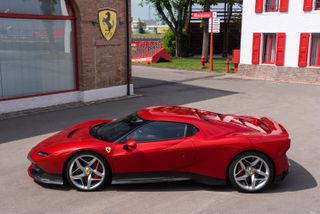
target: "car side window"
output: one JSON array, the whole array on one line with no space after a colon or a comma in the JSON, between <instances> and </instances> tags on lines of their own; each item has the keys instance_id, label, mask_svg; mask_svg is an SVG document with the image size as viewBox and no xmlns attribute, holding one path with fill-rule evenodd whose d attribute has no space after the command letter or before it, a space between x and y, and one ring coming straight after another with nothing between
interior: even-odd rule
<instances>
[{"instance_id":1,"label":"car side window","mask_svg":"<svg viewBox=\"0 0 320 214\"><path fill-rule=\"evenodd\" d=\"M162 122L158 121L156 122L151 122L146 124L134 131L126 137L126 140L132 139L138 142L139 143L152 142L168 140L172 140L181 138L185 138L189 134L189 129L187 124L170 122Z\"/></svg>"},{"instance_id":2,"label":"car side window","mask_svg":"<svg viewBox=\"0 0 320 214\"><path fill-rule=\"evenodd\" d=\"M188 129L187 132L186 137L190 137L198 133L199 132L198 128L197 128L192 125L188 125Z\"/></svg>"}]
</instances>

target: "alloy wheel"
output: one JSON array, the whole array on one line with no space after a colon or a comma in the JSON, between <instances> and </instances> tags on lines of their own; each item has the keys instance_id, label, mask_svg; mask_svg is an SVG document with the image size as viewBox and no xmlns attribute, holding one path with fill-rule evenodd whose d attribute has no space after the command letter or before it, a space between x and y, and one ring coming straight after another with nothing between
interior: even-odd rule
<instances>
[{"instance_id":1,"label":"alloy wheel","mask_svg":"<svg viewBox=\"0 0 320 214\"><path fill-rule=\"evenodd\" d=\"M233 171L233 176L234 180L238 186L244 190L251 192L255 192L260 190L266 186L269 182L271 174L270 168L266 161L260 157L252 155L253 156L246 156L242 158L236 163L234 168Z\"/></svg>"},{"instance_id":2,"label":"alloy wheel","mask_svg":"<svg viewBox=\"0 0 320 214\"><path fill-rule=\"evenodd\" d=\"M81 190L87 191L94 190L98 188L104 183L106 176L106 168L104 164L100 159L99 157L93 155L85 154L86 155L82 155L78 156L72 160L70 166L69 164L68 174L70 182L77 188Z\"/></svg>"}]
</instances>

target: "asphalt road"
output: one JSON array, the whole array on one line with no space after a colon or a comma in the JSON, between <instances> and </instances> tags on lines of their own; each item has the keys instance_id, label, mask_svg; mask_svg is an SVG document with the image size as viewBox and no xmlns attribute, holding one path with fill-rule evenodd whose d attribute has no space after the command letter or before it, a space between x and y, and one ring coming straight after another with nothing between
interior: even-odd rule
<instances>
[{"instance_id":1,"label":"asphalt road","mask_svg":"<svg viewBox=\"0 0 320 214\"><path fill-rule=\"evenodd\" d=\"M0 213L108 213L168 213L260 213L303 213L313 214L320 213L320 192L318 184L320 180L320 125L320 86L280 83L237 79L207 74L140 67L134 67L136 94L141 95L133 98L91 105L77 108L37 114L8 120L0 121ZM292 139L292 147L289 154L292 164L289 174L285 181L273 186L269 191L259 194L241 194L226 186L208 186L190 182L181 182L154 184L115 185L98 192L86 193L78 192L69 187L51 187L41 186L33 182L27 175L26 171L29 164L26 158L27 153L35 144L56 132L76 123L99 118L113 118L123 116L140 108L154 105L181 105L200 108L225 113L231 113L250 114L260 116L267 115L282 123L288 130Z\"/></svg>"}]
</instances>

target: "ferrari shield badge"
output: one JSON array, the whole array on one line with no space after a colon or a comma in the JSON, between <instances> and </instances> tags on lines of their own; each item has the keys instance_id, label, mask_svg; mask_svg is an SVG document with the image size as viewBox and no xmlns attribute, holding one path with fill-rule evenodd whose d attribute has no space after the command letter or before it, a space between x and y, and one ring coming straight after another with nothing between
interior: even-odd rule
<instances>
[{"instance_id":1,"label":"ferrari shield badge","mask_svg":"<svg viewBox=\"0 0 320 214\"><path fill-rule=\"evenodd\" d=\"M117 14L116 10L110 8L107 8L99 10L99 23L101 32L103 36L106 40L111 40L113 37L116 31L117 27Z\"/></svg>"},{"instance_id":2,"label":"ferrari shield badge","mask_svg":"<svg viewBox=\"0 0 320 214\"><path fill-rule=\"evenodd\" d=\"M110 147L106 147L106 152L109 154L111 152L111 148Z\"/></svg>"}]
</instances>

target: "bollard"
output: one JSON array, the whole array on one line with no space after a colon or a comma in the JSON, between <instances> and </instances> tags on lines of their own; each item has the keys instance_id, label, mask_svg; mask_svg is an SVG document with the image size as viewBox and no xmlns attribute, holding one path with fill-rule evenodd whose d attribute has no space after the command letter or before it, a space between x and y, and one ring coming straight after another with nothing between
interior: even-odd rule
<instances>
[{"instance_id":1,"label":"bollard","mask_svg":"<svg viewBox=\"0 0 320 214\"><path fill-rule=\"evenodd\" d=\"M238 49L234 50L233 49L232 63L233 61L234 67L234 72L236 72L237 74L240 61L240 50Z\"/></svg>"},{"instance_id":2,"label":"bollard","mask_svg":"<svg viewBox=\"0 0 320 214\"><path fill-rule=\"evenodd\" d=\"M226 63L226 73L229 73L230 69L230 62L229 58L227 58Z\"/></svg>"},{"instance_id":3,"label":"bollard","mask_svg":"<svg viewBox=\"0 0 320 214\"><path fill-rule=\"evenodd\" d=\"M204 69L205 67L206 61L206 57L204 56L202 56L200 60L201 64L201 69Z\"/></svg>"},{"instance_id":4,"label":"bollard","mask_svg":"<svg viewBox=\"0 0 320 214\"><path fill-rule=\"evenodd\" d=\"M236 74L239 70L239 64L235 64L234 67L234 71Z\"/></svg>"}]
</instances>

